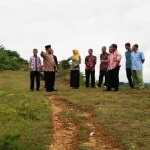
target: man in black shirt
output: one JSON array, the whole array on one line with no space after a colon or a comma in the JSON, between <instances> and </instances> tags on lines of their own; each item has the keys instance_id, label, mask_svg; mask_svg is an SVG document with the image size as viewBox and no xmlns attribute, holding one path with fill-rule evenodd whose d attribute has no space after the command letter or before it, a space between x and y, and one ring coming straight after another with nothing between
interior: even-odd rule
<instances>
[{"instance_id":1,"label":"man in black shirt","mask_svg":"<svg viewBox=\"0 0 150 150\"><path fill-rule=\"evenodd\" d=\"M55 63L57 67L57 69L55 68L54 67L55 71L54 80L54 86L55 84L55 76L58 68L58 63L57 58L54 54L54 52L52 48L52 52Z\"/></svg>"}]
</instances>

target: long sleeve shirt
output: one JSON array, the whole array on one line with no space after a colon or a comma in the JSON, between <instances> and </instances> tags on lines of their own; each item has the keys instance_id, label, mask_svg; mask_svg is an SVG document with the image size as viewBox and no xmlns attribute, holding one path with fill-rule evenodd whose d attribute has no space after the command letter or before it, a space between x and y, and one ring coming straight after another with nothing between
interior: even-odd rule
<instances>
[{"instance_id":1,"label":"long sleeve shirt","mask_svg":"<svg viewBox=\"0 0 150 150\"><path fill-rule=\"evenodd\" d=\"M31 67L31 71L40 71L41 67L41 60L39 56L31 56L28 62L29 63Z\"/></svg>"},{"instance_id":2,"label":"long sleeve shirt","mask_svg":"<svg viewBox=\"0 0 150 150\"><path fill-rule=\"evenodd\" d=\"M89 55L85 57L85 70L88 70L95 71L95 66L97 61L97 57L93 55Z\"/></svg>"},{"instance_id":3,"label":"long sleeve shirt","mask_svg":"<svg viewBox=\"0 0 150 150\"><path fill-rule=\"evenodd\" d=\"M79 55L79 60L74 59L72 55L71 57L70 57L66 60L71 61L72 61L71 64L71 68L69 69L74 70L80 70L81 58ZM75 63L76 66L74 66Z\"/></svg>"},{"instance_id":4,"label":"long sleeve shirt","mask_svg":"<svg viewBox=\"0 0 150 150\"><path fill-rule=\"evenodd\" d=\"M100 70L107 70L108 66L108 63L106 62L101 62L100 66ZM106 53L102 53L100 56L100 60L108 60L108 55L110 54Z\"/></svg>"},{"instance_id":5,"label":"long sleeve shirt","mask_svg":"<svg viewBox=\"0 0 150 150\"><path fill-rule=\"evenodd\" d=\"M54 72L56 67L57 70L57 66L54 59L53 55L46 52L43 52L41 56L43 57L43 71L50 71Z\"/></svg>"}]
</instances>

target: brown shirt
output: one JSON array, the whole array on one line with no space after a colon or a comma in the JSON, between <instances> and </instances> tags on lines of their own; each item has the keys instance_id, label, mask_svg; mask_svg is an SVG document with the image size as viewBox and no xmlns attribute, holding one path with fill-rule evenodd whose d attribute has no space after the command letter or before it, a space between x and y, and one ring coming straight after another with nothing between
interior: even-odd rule
<instances>
[{"instance_id":1,"label":"brown shirt","mask_svg":"<svg viewBox=\"0 0 150 150\"><path fill-rule=\"evenodd\" d=\"M54 60L53 55L46 52L43 52L43 56L42 54L43 60L43 71L55 71L57 70L57 66ZM56 67L56 70L55 69Z\"/></svg>"}]
</instances>

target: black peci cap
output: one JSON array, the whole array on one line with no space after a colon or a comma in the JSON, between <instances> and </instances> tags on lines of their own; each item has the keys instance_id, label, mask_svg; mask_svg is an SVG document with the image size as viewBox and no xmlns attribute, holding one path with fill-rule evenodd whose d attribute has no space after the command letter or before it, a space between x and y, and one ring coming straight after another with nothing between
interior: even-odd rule
<instances>
[{"instance_id":1,"label":"black peci cap","mask_svg":"<svg viewBox=\"0 0 150 150\"><path fill-rule=\"evenodd\" d=\"M45 49L51 48L51 45L47 45L46 44Z\"/></svg>"}]
</instances>

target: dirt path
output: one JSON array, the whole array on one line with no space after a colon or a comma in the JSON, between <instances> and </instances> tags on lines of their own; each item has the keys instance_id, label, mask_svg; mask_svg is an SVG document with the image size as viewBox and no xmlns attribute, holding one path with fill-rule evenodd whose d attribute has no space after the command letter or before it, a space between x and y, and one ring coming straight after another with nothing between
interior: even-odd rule
<instances>
[{"instance_id":1,"label":"dirt path","mask_svg":"<svg viewBox=\"0 0 150 150\"><path fill-rule=\"evenodd\" d=\"M49 97L49 98L51 102L52 112L53 132L54 140L52 144L50 145L48 149L51 150L76 150L80 149L84 147L85 150L120 150L120 149L113 147L112 144L111 144L105 140L101 133L100 128L96 127L94 123L94 118L92 113L81 111L77 110L80 115L80 117L84 117L87 118L87 119L79 124L78 124L72 120L68 120L65 122L63 117L62 114L63 111L67 111L69 112L74 111L74 108L68 104L64 101L60 100L58 100L53 96ZM81 126L86 127L88 128L88 132L87 130L85 135L84 133L84 138L86 138L89 140L82 140L83 136L81 139L80 136L81 136L83 131L81 130Z\"/></svg>"}]
</instances>

